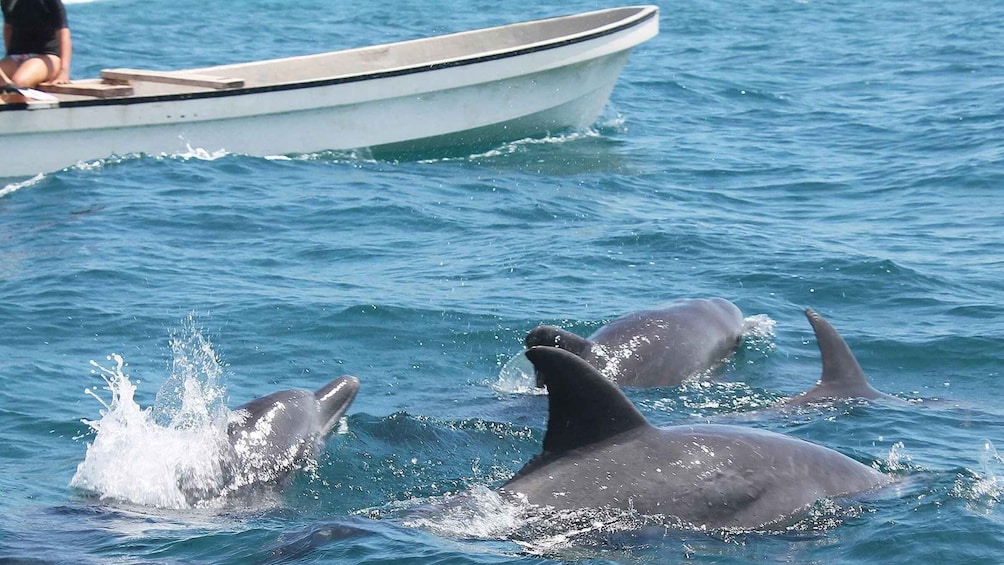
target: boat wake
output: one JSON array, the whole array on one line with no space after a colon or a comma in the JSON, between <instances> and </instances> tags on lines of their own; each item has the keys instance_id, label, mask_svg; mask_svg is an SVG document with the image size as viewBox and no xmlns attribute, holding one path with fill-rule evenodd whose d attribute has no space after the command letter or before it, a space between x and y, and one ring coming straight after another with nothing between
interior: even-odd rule
<instances>
[{"instance_id":1,"label":"boat wake","mask_svg":"<svg viewBox=\"0 0 1004 565\"><path fill-rule=\"evenodd\" d=\"M366 147L350 150L329 150L298 154L276 154L259 157L269 161L300 161L328 163L365 163L396 162L404 160L425 164L452 162L470 162L491 160L502 157L533 152L538 148L557 147L585 140L602 140L608 131L615 131L623 127L623 117L616 116L597 123L593 128L540 137L530 137L505 143L481 152L469 153L454 151L448 154L431 154L417 158L405 158L391 154L377 156L372 149ZM71 168L79 170L96 170L130 161L147 159L188 161L192 160L213 161L236 155L252 158L260 158L250 155L231 152L225 149L211 150L193 145L182 138L183 147L176 151L150 155L139 153L116 155L90 161L80 161ZM24 183L13 184L0 190L0 197L19 188L24 184L36 182L45 176L40 175Z\"/></svg>"},{"instance_id":2,"label":"boat wake","mask_svg":"<svg viewBox=\"0 0 1004 565\"><path fill-rule=\"evenodd\" d=\"M168 154L168 153L161 154L161 158L177 159L185 161L192 159L206 161L214 161L228 156L230 153L223 149L219 149L212 151L199 147L193 147L190 143L186 142L186 149L180 152Z\"/></svg>"},{"instance_id":3,"label":"boat wake","mask_svg":"<svg viewBox=\"0 0 1004 565\"><path fill-rule=\"evenodd\" d=\"M482 151L468 152L459 147L448 150L439 150L417 151L413 153L397 153L367 148L361 148L350 150L331 150L291 155L270 155L263 158L273 161L308 161L315 162L348 163L411 162L422 164L483 161L516 154L531 152L538 147L558 146L582 140L601 138L603 135L599 129L589 129L540 137L530 137L505 143Z\"/></svg>"},{"instance_id":4,"label":"boat wake","mask_svg":"<svg viewBox=\"0 0 1004 565\"><path fill-rule=\"evenodd\" d=\"M579 130L561 134L550 135L542 137L530 137L505 143L498 147L482 152L456 158L448 157L440 159L432 159L419 161L425 163L459 160L475 161L526 152L537 146L547 146L560 145L586 139L593 139L601 137L599 130L591 129Z\"/></svg>"},{"instance_id":5,"label":"boat wake","mask_svg":"<svg viewBox=\"0 0 1004 565\"><path fill-rule=\"evenodd\" d=\"M608 106L595 124L588 128L547 135L542 137L529 137L508 142L483 152L472 154L459 160L478 161L528 152L533 152L538 148L559 147L585 141L597 141L605 139L609 134L625 131L625 118ZM442 160L458 160L447 158ZM433 163L441 160L432 160Z\"/></svg>"},{"instance_id":6,"label":"boat wake","mask_svg":"<svg viewBox=\"0 0 1004 565\"><path fill-rule=\"evenodd\" d=\"M9 184L1 188L0 189L0 199L23 188L36 185L44 179L46 175L38 174L30 179L23 181Z\"/></svg>"},{"instance_id":7,"label":"boat wake","mask_svg":"<svg viewBox=\"0 0 1004 565\"><path fill-rule=\"evenodd\" d=\"M233 154L223 149L211 150L199 147L193 147L189 142L183 141L184 146L173 152L167 152L156 155L149 155L141 153L131 153L120 155L111 155L103 158L87 161L80 161L74 165L70 169L82 171L100 171L104 169L135 161L143 161L147 159L160 160L175 160L184 162L189 160L214 161L227 157ZM4 196L1 191L0 196Z\"/></svg>"},{"instance_id":8,"label":"boat wake","mask_svg":"<svg viewBox=\"0 0 1004 565\"><path fill-rule=\"evenodd\" d=\"M319 162L342 163L375 163L380 161L373 156L371 149L366 148L351 150L332 150L292 155L271 155L264 157L266 160L275 161L302 161Z\"/></svg>"}]
</instances>

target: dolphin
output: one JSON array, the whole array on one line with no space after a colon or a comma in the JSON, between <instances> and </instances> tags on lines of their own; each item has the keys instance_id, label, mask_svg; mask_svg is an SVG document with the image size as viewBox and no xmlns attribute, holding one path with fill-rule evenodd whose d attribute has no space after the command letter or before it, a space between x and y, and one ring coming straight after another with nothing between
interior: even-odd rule
<instances>
[{"instance_id":1,"label":"dolphin","mask_svg":"<svg viewBox=\"0 0 1004 565\"><path fill-rule=\"evenodd\" d=\"M797 518L820 499L851 495L875 489L891 482L889 477L834 450L781 434L731 425L680 425L661 429L653 427L617 387L585 360L561 348L536 346L526 351L527 356L546 378L549 412L542 452L499 489L502 495L557 509L611 508L674 519L684 527L758 529L781 526Z\"/></svg>"},{"instance_id":2,"label":"dolphin","mask_svg":"<svg viewBox=\"0 0 1004 565\"><path fill-rule=\"evenodd\" d=\"M742 312L731 302L721 298L675 300L655 308L628 313L608 323L586 338L554 326L542 325L530 331L525 339L526 348L547 345L560 348L580 356L619 385L645 387L678 385L686 379L705 372L719 365L733 353L741 340L744 324ZM542 379L538 373L538 387Z\"/></svg>"},{"instance_id":3,"label":"dolphin","mask_svg":"<svg viewBox=\"0 0 1004 565\"><path fill-rule=\"evenodd\" d=\"M315 392L304 390L283 390L258 398L240 406L233 411L226 430L229 444L225 465L229 475L225 491L237 491L256 486L281 484L292 472L318 453L326 436L346 412L359 390L359 380L352 376L344 376L329 382Z\"/></svg>"},{"instance_id":4,"label":"dolphin","mask_svg":"<svg viewBox=\"0 0 1004 565\"><path fill-rule=\"evenodd\" d=\"M833 326L812 308L806 308L805 314L814 331L822 359L822 375L814 387L782 402L783 405L802 405L835 400L848 399L882 400L899 403L904 401L898 398L881 392L872 387L849 346Z\"/></svg>"}]
</instances>

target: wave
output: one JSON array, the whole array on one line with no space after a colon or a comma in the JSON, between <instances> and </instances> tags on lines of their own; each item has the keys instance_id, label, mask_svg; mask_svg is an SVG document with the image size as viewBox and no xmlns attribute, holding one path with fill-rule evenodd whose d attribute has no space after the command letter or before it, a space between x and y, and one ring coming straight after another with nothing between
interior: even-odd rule
<instances>
[{"instance_id":1,"label":"wave","mask_svg":"<svg viewBox=\"0 0 1004 565\"><path fill-rule=\"evenodd\" d=\"M0 199L23 188L37 185L45 178L45 174L38 174L30 179L23 181L12 183L0 188Z\"/></svg>"}]
</instances>

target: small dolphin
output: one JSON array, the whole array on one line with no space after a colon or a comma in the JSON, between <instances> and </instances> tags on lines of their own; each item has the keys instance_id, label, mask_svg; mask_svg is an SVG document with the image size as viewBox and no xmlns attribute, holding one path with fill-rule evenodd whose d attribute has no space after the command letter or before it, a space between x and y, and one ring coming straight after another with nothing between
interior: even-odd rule
<instances>
[{"instance_id":1,"label":"small dolphin","mask_svg":"<svg viewBox=\"0 0 1004 565\"><path fill-rule=\"evenodd\" d=\"M806 309L805 313L814 331L822 359L822 376L814 387L783 402L784 405L803 405L831 400L850 399L884 400L898 403L903 401L899 398L882 393L872 387L850 348L834 327L825 319L812 309Z\"/></svg>"},{"instance_id":2,"label":"small dolphin","mask_svg":"<svg viewBox=\"0 0 1004 565\"><path fill-rule=\"evenodd\" d=\"M682 425L661 429L653 428L620 390L582 358L556 347L533 347L525 354L547 379L549 415L542 451L499 490L504 494L515 496L536 505L561 509L614 508L673 518L693 527L757 529L784 524L796 518L819 499L862 493L889 483L891 478L831 449L777 433L729 425Z\"/></svg>"},{"instance_id":3,"label":"small dolphin","mask_svg":"<svg viewBox=\"0 0 1004 565\"><path fill-rule=\"evenodd\" d=\"M678 385L686 379L705 372L719 365L733 353L741 340L744 327L742 312L732 302L719 298L704 299L679 299L655 308L633 312L613 320L586 338L554 326L541 325L530 331L524 340L527 348L546 345L563 349L582 357L618 385L646 387ZM542 379L538 373L538 387Z\"/></svg>"},{"instance_id":4,"label":"small dolphin","mask_svg":"<svg viewBox=\"0 0 1004 565\"><path fill-rule=\"evenodd\" d=\"M226 465L230 474L226 490L235 491L254 486L279 484L310 457L316 456L326 436L346 412L359 390L359 380L352 376L344 376L330 382L315 392L304 390L282 390L251 401L234 410L228 428L228 438L231 449L228 455Z\"/></svg>"}]
</instances>

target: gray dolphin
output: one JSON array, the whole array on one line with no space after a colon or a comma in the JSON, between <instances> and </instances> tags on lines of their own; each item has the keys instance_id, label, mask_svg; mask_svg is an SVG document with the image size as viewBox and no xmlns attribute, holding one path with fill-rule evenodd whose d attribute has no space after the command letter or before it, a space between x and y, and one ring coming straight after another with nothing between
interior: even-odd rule
<instances>
[{"instance_id":1,"label":"gray dolphin","mask_svg":"<svg viewBox=\"0 0 1004 565\"><path fill-rule=\"evenodd\" d=\"M643 515L663 515L694 527L758 529L783 524L799 516L819 499L861 493L889 483L891 478L831 449L777 433L727 425L682 425L661 429L653 428L620 390L582 358L556 347L533 347L525 354L547 379L549 415L542 451L500 489L503 494L515 496L536 505L567 509L608 507L635 511Z\"/></svg>"},{"instance_id":2,"label":"gray dolphin","mask_svg":"<svg viewBox=\"0 0 1004 565\"><path fill-rule=\"evenodd\" d=\"M554 326L541 325L530 331L524 340L527 348L545 345L567 350L583 358L619 385L645 387L678 385L686 379L705 372L719 365L732 354L742 339L744 324L742 312L732 302L719 298L676 300L655 308L629 313L608 323L586 338ZM542 378L538 374L538 387Z\"/></svg>"},{"instance_id":3,"label":"gray dolphin","mask_svg":"<svg viewBox=\"0 0 1004 565\"><path fill-rule=\"evenodd\" d=\"M330 382L315 392L304 390L282 390L251 401L234 410L228 428L228 437L230 448L225 466L229 475L224 491L237 491L252 487L281 484L289 474L318 452L325 437L348 409L359 389L359 380L352 376L344 376Z\"/></svg>"},{"instance_id":4,"label":"gray dolphin","mask_svg":"<svg viewBox=\"0 0 1004 565\"><path fill-rule=\"evenodd\" d=\"M818 313L811 309L806 309L805 314L814 331L822 359L822 374L815 387L782 402L786 405L803 405L831 400L852 399L882 400L901 403L902 399L882 393L872 387L850 348L842 337L832 325Z\"/></svg>"}]
</instances>

